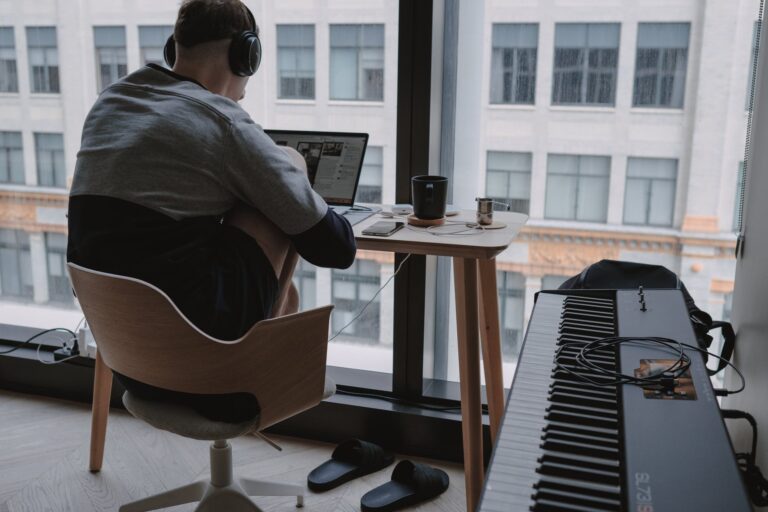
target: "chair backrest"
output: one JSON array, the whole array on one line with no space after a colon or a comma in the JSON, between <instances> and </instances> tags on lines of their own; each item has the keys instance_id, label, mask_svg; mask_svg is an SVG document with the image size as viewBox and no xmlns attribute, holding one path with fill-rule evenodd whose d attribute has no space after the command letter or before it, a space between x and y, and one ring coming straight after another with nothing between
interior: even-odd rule
<instances>
[{"instance_id":1,"label":"chair backrest","mask_svg":"<svg viewBox=\"0 0 768 512\"><path fill-rule=\"evenodd\" d=\"M218 340L207 335L191 324L162 291L152 285L137 279L94 271L69 263L71 281L104 361L108 367L133 379L158 387L187 393L216 394L248 392L256 396L261 409L260 430L319 403L322 397L324 387L329 321L332 305L259 322L243 337L234 341Z\"/></svg>"}]
</instances>

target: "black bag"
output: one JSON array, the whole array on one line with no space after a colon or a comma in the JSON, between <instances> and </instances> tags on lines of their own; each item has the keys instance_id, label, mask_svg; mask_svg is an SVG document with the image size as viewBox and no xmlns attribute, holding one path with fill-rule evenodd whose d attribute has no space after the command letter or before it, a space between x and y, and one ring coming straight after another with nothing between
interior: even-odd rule
<instances>
[{"instance_id":1,"label":"black bag","mask_svg":"<svg viewBox=\"0 0 768 512\"><path fill-rule=\"evenodd\" d=\"M709 348L713 339L708 333L712 329L721 328L724 342L720 355L724 360L718 360L718 364L715 370L707 370L711 376L726 367L725 359L729 361L733 353L735 341L735 334L731 324L723 321L713 321L709 314L699 309L683 284L675 273L662 266L611 260L602 260L587 267L579 274L568 279L561 285L559 289L634 289L640 286L651 289L656 288L678 289L682 291L689 315L699 346L705 350Z\"/></svg>"}]
</instances>

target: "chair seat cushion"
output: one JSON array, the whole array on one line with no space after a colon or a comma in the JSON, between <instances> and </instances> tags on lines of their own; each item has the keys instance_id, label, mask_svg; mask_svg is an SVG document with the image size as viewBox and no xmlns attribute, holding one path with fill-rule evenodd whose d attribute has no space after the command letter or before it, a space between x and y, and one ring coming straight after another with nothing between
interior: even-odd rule
<instances>
[{"instance_id":1,"label":"chair seat cushion","mask_svg":"<svg viewBox=\"0 0 768 512\"><path fill-rule=\"evenodd\" d=\"M210 420L197 412L191 407L166 401L146 400L127 390L123 395L122 400L126 408L133 416L146 422L156 428L174 433L186 437L201 440L209 440L232 439L249 433L255 430L258 426L260 418L258 414L246 421L238 423L233 423ZM324 386L323 398L328 398L334 394L336 390L335 382L326 374Z\"/></svg>"},{"instance_id":2,"label":"chair seat cushion","mask_svg":"<svg viewBox=\"0 0 768 512\"><path fill-rule=\"evenodd\" d=\"M196 412L193 408L178 404L161 401L156 401L143 399L129 392L125 392L122 397L123 403L128 411L134 416L159 429L169 431L185 437L201 440L218 440L235 438L251 432L257 428L260 417L257 415L246 421L238 423L230 423L210 420Z\"/></svg>"}]
</instances>

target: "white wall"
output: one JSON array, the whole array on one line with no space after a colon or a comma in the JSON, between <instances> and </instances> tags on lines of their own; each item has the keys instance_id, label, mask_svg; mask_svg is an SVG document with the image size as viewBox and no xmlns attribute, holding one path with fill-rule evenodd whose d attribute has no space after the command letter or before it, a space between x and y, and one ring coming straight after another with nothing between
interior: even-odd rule
<instances>
[{"instance_id":1,"label":"white wall","mask_svg":"<svg viewBox=\"0 0 768 512\"><path fill-rule=\"evenodd\" d=\"M768 400L766 396L768 385L768 304L765 297L768 290L768 249L768 202L764 199L768 191L768 146L764 142L768 136L768 47L765 40L767 32L764 23L761 39L757 91L753 124L753 144L749 159L751 163L745 196L746 201L744 214L745 230L745 240L743 256L737 263L733 308L733 323L738 335L734 363L743 373L747 382L747 388L743 393L724 399L724 407L746 410L756 418L761 432L757 463L765 469L768 462L768 445L765 434L768 429ZM746 450L751 434L741 423L735 423L731 427L735 437L737 450ZM727 375L726 381L732 389L739 381L732 372Z\"/></svg>"}]
</instances>

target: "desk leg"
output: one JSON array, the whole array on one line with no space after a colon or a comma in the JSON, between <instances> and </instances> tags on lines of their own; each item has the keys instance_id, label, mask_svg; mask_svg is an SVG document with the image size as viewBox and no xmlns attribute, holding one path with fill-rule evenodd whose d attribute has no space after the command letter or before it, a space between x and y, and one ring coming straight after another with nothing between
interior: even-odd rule
<instances>
[{"instance_id":1,"label":"desk leg","mask_svg":"<svg viewBox=\"0 0 768 512\"><path fill-rule=\"evenodd\" d=\"M494 443L497 435L504 409L502 356L501 349L496 272L496 259L479 259L478 264L480 302L481 340L490 423L490 430L491 442Z\"/></svg>"},{"instance_id":2,"label":"desk leg","mask_svg":"<svg viewBox=\"0 0 768 512\"><path fill-rule=\"evenodd\" d=\"M112 371L107 367L102 358L100 353L97 349L94 377L94 382L92 404L92 415L89 470L93 472L97 472L101 470L103 459L107 424L112 384Z\"/></svg>"},{"instance_id":3,"label":"desk leg","mask_svg":"<svg viewBox=\"0 0 768 512\"><path fill-rule=\"evenodd\" d=\"M482 417L480 379L480 361L478 331L478 302L477 267L476 260L455 257L453 260L455 287L460 378L463 445L467 508L468 512L473 512L477 506L483 483Z\"/></svg>"}]
</instances>

